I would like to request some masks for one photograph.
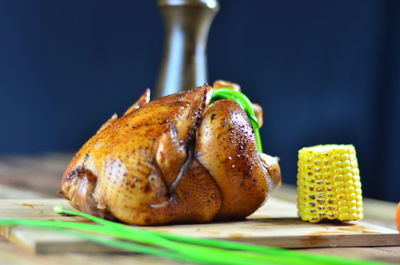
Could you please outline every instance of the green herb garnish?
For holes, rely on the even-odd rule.
[[[39,228],[75,236],[90,241],[125,251],[162,257],[183,261],[204,264],[243,264],[256,265],[260,264],[295,265],[312,265],[316,264],[337,265],[341,264],[360,265],[382,265],[387,263],[347,259],[329,256],[304,253],[288,250],[227,241],[189,237],[141,229],[130,226],[101,219],[85,213],[67,210],[60,206],[56,206],[53,210],[57,213],[80,216],[96,223],[84,223],[60,221],[51,221],[16,219],[0,219],[0,226],[15,226],[19,225]]]

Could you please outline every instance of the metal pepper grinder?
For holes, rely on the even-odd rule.
[[[160,70],[156,86],[155,98],[182,91],[188,90],[201,85],[207,82],[207,67],[206,48],[209,29],[213,19],[219,9],[219,5],[217,0],[159,0],[158,5],[164,20],[165,34],[164,52]]]

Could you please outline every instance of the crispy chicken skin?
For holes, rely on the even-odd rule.
[[[75,155],[63,174],[61,191],[74,207],[87,213],[109,219],[117,219],[125,223],[141,225],[155,225],[171,223],[208,222],[215,220],[225,220],[244,218],[260,207],[272,190],[280,184],[280,171],[276,158],[257,152],[253,130],[246,114],[237,103],[224,99],[208,104],[212,87],[205,85],[191,91],[178,93],[157,99],[149,102],[150,91],[146,90],[139,100],[119,118],[114,114]],[[214,87],[223,86],[238,90],[238,86],[227,82],[217,82]],[[260,106],[255,106],[257,119],[262,119],[262,112]]]

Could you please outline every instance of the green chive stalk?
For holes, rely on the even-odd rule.
[[[335,257],[320,255],[315,255],[287,250],[219,240],[204,239],[182,236],[159,232],[144,230],[98,218],[89,214],[67,210],[60,206],[56,206],[53,210],[57,213],[81,216],[98,224],[94,224],[58,221],[48,221],[16,219],[0,219],[0,226],[11,226],[20,225],[44,229],[57,232],[69,234],[77,237],[111,247],[126,251],[191,262],[203,264],[240,264],[259,265],[263,264],[280,265],[330,264],[335,265],[341,264],[366,265],[371,265],[386,264],[377,262],[353,260]]]
[[[303,262],[308,262],[313,261],[322,263],[328,265],[337,265],[345,263],[351,265],[361,265],[365,264],[365,261],[342,259],[344,258],[322,255],[303,253],[280,248],[266,247],[243,243],[239,243],[230,241],[207,239],[183,236],[173,234],[154,231],[148,231],[164,238],[181,242],[194,244],[239,251],[245,251],[270,255],[275,255],[280,256],[285,255],[287,259],[288,264],[306,264]],[[67,210],[60,206],[54,207],[54,211],[58,213],[79,216],[100,224],[108,226],[111,226],[116,229],[121,229],[130,232],[133,228],[129,226],[99,218],[82,212],[78,212]]]
[[[178,258],[182,260],[205,264],[220,264],[224,265],[235,264],[239,265],[244,264],[259,265],[266,264],[289,264],[284,262],[273,262],[280,258],[257,255],[249,253],[235,252],[220,249],[181,243],[169,240],[153,234],[145,230],[132,228],[129,232],[102,225],[60,221],[47,221],[35,220],[13,219],[0,219],[0,225],[14,226],[19,225],[45,229],[57,232],[64,231],[71,229],[85,232],[73,232],[70,234],[81,238],[112,247],[119,248],[145,254],[160,256],[164,256],[168,258]],[[100,235],[112,236],[121,239],[135,242],[152,246],[164,248],[172,251],[172,253],[162,252],[149,249],[138,248],[138,245],[129,246],[120,244],[118,241],[102,238]],[[86,232],[100,234],[95,236],[86,234]]]

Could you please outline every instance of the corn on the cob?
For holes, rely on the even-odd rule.
[[[354,146],[350,145],[320,145],[316,146],[302,148],[299,152],[298,157],[297,196],[298,215],[303,221],[318,222],[325,219],[345,221],[359,220],[363,217],[362,208],[362,200],[361,185],[357,160]]]

